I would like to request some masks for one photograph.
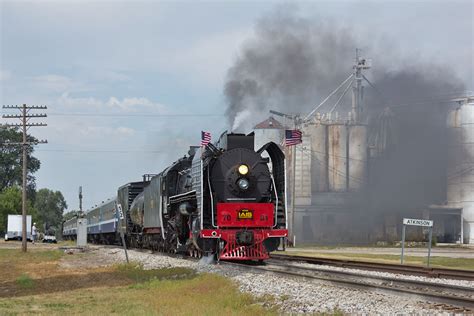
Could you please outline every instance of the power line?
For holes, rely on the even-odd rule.
[[[352,176],[340,170],[333,167],[329,167],[328,164],[322,162],[318,160],[317,161],[318,163],[329,170],[329,171],[333,171],[337,174],[342,177],[347,177],[352,179],[356,181],[361,183],[365,183],[364,179]],[[302,149],[301,152],[308,157],[311,158],[311,154],[308,154],[309,150]]]
[[[23,149],[22,152],[22,251],[27,252],[27,231],[26,210],[27,188],[26,190],[27,182],[27,150],[29,146],[46,143],[46,140],[36,141],[27,141],[27,130],[31,127],[36,127],[47,126],[43,123],[29,123],[30,120],[34,118],[43,118],[48,116],[45,114],[36,114],[30,113],[32,110],[47,109],[47,106],[28,106],[24,103],[22,106],[14,105],[3,105],[3,109],[13,109],[20,110],[20,114],[5,114],[1,116],[6,119],[20,119],[22,123],[8,124],[3,125],[7,127],[22,127],[23,137],[22,142],[5,142],[1,145],[11,145],[9,146],[21,145]],[[36,236],[33,236],[34,239]]]
[[[77,153],[169,153],[169,151],[160,151],[140,150],[78,150],[58,149],[45,149],[43,150],[36,150],[36,152],[56,152]]]
[[[165,118],[178,117],[221,117],[226,116],[223,114],[184,114],[186,113],[178,114],[164,114],[142,113],[131,113],[127,114],[113,113],[73,113],[57,112],[49,113],[49,116],[67,116],[74,117],[72,116],[85,117],[161,117]]]

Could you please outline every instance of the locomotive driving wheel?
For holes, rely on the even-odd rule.
[[[178,244],[178,234],[177,234],[175,221],[173,218],[168,221],[167,226],[167,233],[165,237],[165,245],[167,252],[172,253],[176,253],[177,248]]]

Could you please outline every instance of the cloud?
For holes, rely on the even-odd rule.
[[[207,35],[194,41],[188,48],[171,52],[164,52],[167,56],[159,60],[157,66],[160,70],[175,73],[186,73],[186,77],[200,84],[213,85],[221,85],[226,72],[230,66],[242,43],[248,38],[252,31],[250,27],[241,29],[228,31],[211,35]]]
[[[54,74],[46,74],[48,75],[43,75],[32,77],[31,79],[34,85],[35,85],[42,89],[45,89],[51,92],[59,92],[68,91],[74,88],[77,88],[78,84],[68,77]]]
[[[106,104],[109,108],[118,108],[122,110],[129,111],[136,110],[140,108],[153,109],[162,112],[166,109],[162,104],[152,102],[146,98],[142,97],[138,98],[134,97],[130,98],[124,98],[120,100],[115,97],[110,97]]]
[[[109,97],[107,100],[103,100],[92,97],[72,97],[67,93],[63,93],[54,103],[59,107],[69,110],[82,110],[86,111],[91,110],[95,111],[100,110],[106,111],[113,110],[116,112],[139,112],[141,111],[149,113],[151,111],[155,114],[163,114],[167,112],[167,107],[160,103],[154,102],[144,97],[126,97],[121,99],[114,96]]]
[[[107,70],[97,75],[98,78],[109,82],[126,82],[131,80],[131,78],[129,76],[117,71]]]
[[[86,126],[78,130],[80,135],[84,137],[89,137],[96,138],[98,134],[104,137],[111,137],[109,136],[118,137],[130,137],[135,135],[135,129],[123,126],[118,127],[98,126]]]
[[[4,70],[0,70],[0,81],[5,81],[9,80],[12,76],[10,71]]]

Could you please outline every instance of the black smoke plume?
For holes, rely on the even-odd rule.
[[[442,203],[445,199],[446,170],[448,143],[446,124],[447,103],[443,101],[464,90],[464,85],[447,67],[424,63],[396,53],[394,48],[383,42],[373,42],[376,34],[365,40],[357,40],[351,29],[341,27],[329,20],[316,20],[303,17],[295,10],[280,8],[270,15],[262,18],[256,24],[254,37],[246,42],[234,64],[228,71],[224,92],[227,102],[226,116],[231,129],[247,131],[259,121],[268,117],[270,108],[287,113],[307,114],[348,76],[352,71],[356,48],[363,47],[363,55],[371,57],[373,61],[373,68],[365,73],[377,89],[370,88],[365,82],[363,122],[368,123],[372,141],[379,131],[381,122],[388,122],[387,147],[382,156],[370,166],[370,206],[380,211],[397,212],[416,209],[432,203]],[[350,90],[347,97],[338,109],[342,113],[350,111]],[[398,55],[397,62],[390,62],[389,56]],[[404,48],[404,52],[409,55],[411,48]],[[323,107],[319,110],[324,113],[329,107]]]
[[[325,94],[329,94],[337,85],[349,75],[356,46],[353,37],[349,31],[324,22],[320,22],[298,17],[296,13],[292,13],[279,9],[273,15],[259,19],[255,31],[255,37],[247,41],[235,63],[229,70],[224,90],[228,105],[226,112],[227,119],[232,129],[249,129],[258,120],[268,115],[268,109],[302,113],[308,112]]]
[[[425,64],[406,58],[395,64],[386,58],[388,52],[393,56],[395,48],[384,42],[372,43],[373,34],[370,39],[357,41],[352,29],[338,26],[334,21],[320,19],[316,20],[300,16],[297,9],[285,6],[277,8],[271,15],[261,18],[256,24],[254,36],[246,41],[232,67],[228,70],[224,93],[227,103],[226,116],[231,130],[248,130],[259,120],[268,116],[268,109],[304,114],[308,113],[346,78],[352,71],[356,48],[364,47],[363,54],[371,57],[376,63],[367,75],[379,89],[379,100],[373,97],[376,93],[367,87],[365,104],[372,110],[389,105],[412,103],[421,100],[431,100],[464,90],[464,85],[449,71],[439,65]],[[321,113],[329,108],[321,107]],[[337,109],[342,112],[347,108]]]

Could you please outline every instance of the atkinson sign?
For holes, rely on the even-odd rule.
[[[416,226],[431,227],[433,226],[433,222],[432,220],[416,219],[412,219],[404,218],[403,220],[403,224],[406,225]]]

